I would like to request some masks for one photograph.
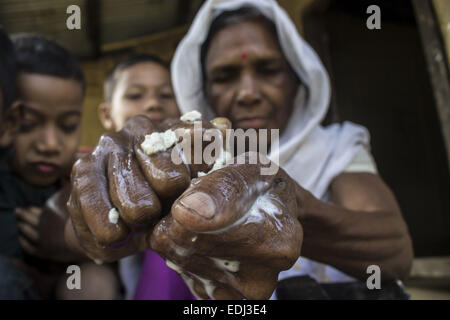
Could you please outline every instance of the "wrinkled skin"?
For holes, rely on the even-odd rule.
[[[171,214],[163,218],[155,228],[151,236],[151,248],[177,266],[177,270],[188,284],[193,281],[196,294],[201,298],[230,299],[268,299],[275,288],[279,272],[291,267],[300,254],[303,232],[297,217],[300,204],[296,186],[281,168],[276,176],[260,176],[260,164],[246,164],[233,164],[195,180],[172,207]],[[269,203],[250,210],[255,201],[262,195],[267,195]],[[204,288],[202,279],[213,280],[209,290]],[[212,258],[224,260],[224,265],[216,263]],[[270,205],[274,206],[274,211],[270,211]],[[233,266],[237,261],[239,266]]]
[[[203,164],[196,168],[188,167],[184,164],[176,165],[171,161],[170,154],[171,149],[149,156],[139,149],[145,135],[156,130],[163,131],[168,127],[178,128],[187,124],[171,123],[158,127],[145,117],[140,116],[129,120],[123,130],[118,133],[104,135],[93,154],[78,161],[74,167],[72,178],[72,192],[68,204],[72,219],[66,227],[66,239],[74,246],[71,233],[75,232],[81,246],[90,258],[111,261],[150,248],[158,253],[180,272],[195,294],[202,298],[229,299],[268,299],[275,288],[278,273],[292,266],[300,254],[303,232],[298,219],[304,198],[309,193],[302,189],[280,168],[276,175],[264,176],[260,174],[261,164],[233,164],[191,181],[198,171],[208,172],[211,165]],[[212,258],[239,262],[238,270],[229,271],[227,267],[219,268]],[[247,214],[258,197],[264,195],[268,196],[269,210],[267,202],[251,214]],[[115,206],[121,214],[117,225],[108,221],[108,211]],[[200,279],[210,280],[214,290],[209,290]],[[203,127],[213,126],[203,121]]]
[[[147,238],[152,226],[165,214],[169,212],[173,198],[180,194],[189,186],[191,176],[188,168],[185,164],[175,165],[170,158],[171,149],[149,156],[144,153],[140,147],[146,135],[156,131],[162,131],[180,126],[179,121],[168,120],[158,126],[143,116],[137,116],[128,121],[120,132],[103,134],[98,145],[92,154],[81,159],[74,165],[72,173],[72,191],[68,203],[68,209],[71,215],[71,220],[66,227],[66,240],[71,247],[76,249],[79,245],[73,242],[71,235],[72,231],[77,234],[81,247],[90,258],[105,261],[112,261],[147,248]],[[118,223],[114,224],[109,221],[108,214],[113,207],[121,213]],[[204,122],[204,127],[213,127]],[[202,169],[207,171],[209,167],[205,166]],[[186,129],[193,125],[185,125]]]

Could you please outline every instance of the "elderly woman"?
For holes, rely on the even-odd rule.
[[[90,257],[111,260],[142,250],[151,249],[167,260],[167,264],[179,273],[195,295],[201,298],[276,298],[274,291],[278,280],[297,275],[308,275],[321,282],[366,281],[368,265],[380,266],[382,281],[404,278],[408,275],[413,255],[410,237],[395,197],[377,173],[375,164],[369,152],[369,136],[365,128],[351,123],[336,124],[323,128],[320,123],[326,113],[330,97],[330,88],[327,73],[314,51],[305,43],[284,11],[272,0],[212,0],[206,2],[197,15],[188,33],[177,49],[172,66],[174,90],[182,113],[198,109],[208,119],[218,116],[229,118],[234,128],[251,129],[280,129],[280,150],[273,150],[269,157],[277,161],[281,169],[273,176],[260,175],[261,163],[233,164],[193,180],[197,175],[170,162],[164,153],[148,156],[143,153],[139,144],[146,133],[164,130],[143,118],[132,119],[118,136],[103,136],[94,154],[75,165],[73,177],[73,190],[69,206],[73,218],[66,228],[68,241],[73,242],[76,234],[81,245]],[[154,252],[149,252],[143,272],[161,272],[155,267]],[[108,213],[115,207],[119,211],[119,222],[113,226],[108,220]],[[138,291],[153,285],[143,274]]]

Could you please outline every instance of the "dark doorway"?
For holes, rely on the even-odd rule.
[[[416,256],[446,255],[450,254],[450,177],[446,153],[439,120],[427,71],[421,41],[410,1],[363,1],[340,0],[331,2],[328,10],[319,16],[306,19],[305,31],[307,38],[317,50],[324,61],[332,76],[333,94],[333,115],[327,120],[342,121],[349,120],[367,127],[371,134],[372,151],[380,174],[396,194],[413,239]],[[382,30],[369,30],[366,26],[367,15],[366,10],[370,4],[378,4],[381,9]],[[321,21],[321,27],[317,29],[317,21]]]

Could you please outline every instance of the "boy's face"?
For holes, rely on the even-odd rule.
[[[120,130],[124,125],[126,121],[135,116],[140,115],[144,115],[156,122],[160,122],[168,118],[175,118],[180,116],[171,84],[170,73],[167,69],[157,63],[147,62],[143,62],[129,67],[119,72],[115,75],[116,79],[116,85],[110,102],[100,105],[99,113],[101,122],[107,130]]]
[[[23,110],[23,116],[19,133],[13,143],[15,152],[12,164],[14,170],[25,180],[33,185],[44,186],[54,184],[70,167],[74,159],[74,155],[79,145],[81,130],[81,118],[83,99],[83,92],[81,84],[73,80],[38,74],[21,73],[18,78],[18,88]]]

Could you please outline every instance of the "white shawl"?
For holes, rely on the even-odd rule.
[[[330,100],[330,85],[327,73],[316,53],[301,37],[285,11],[273,0],[208,0],[202,7],[197,14],[189,31],[177,48],[172,63],[172,80],[177,101],[182,113],[194,110],[198,110],[208,118],[212,118],[214,114],[211,108],[206,104],[203,92],[200,58],[201,47],[208,34],[211,21],[223,11],[235,10],[243,6],[252,6],[258,8],[262,14],[275,23],[280,44],[284,54],[291,66],[308,89],[307,100],[304,90],[298,90],[292,115],[286,129],[281,137],[278,157],[280,166],[303,187],[313,193],[317,198],[326,199],[329,186],[332,180],[346,168],[362,147],[369,149],[369,133],[364,127],[348,122],[322,127],[320,123],[326,114]],[[318,264],[304,258],[299,261],[302,270],[299,274],[307,273],[316,278]],[[335,269],[327,266],[326,277],[331,281],[342,281],[350,279]],[[294,267],[290,270],[280,273],[280,279],[296,273]],[[272,153],[271,158],[276,158]]]

